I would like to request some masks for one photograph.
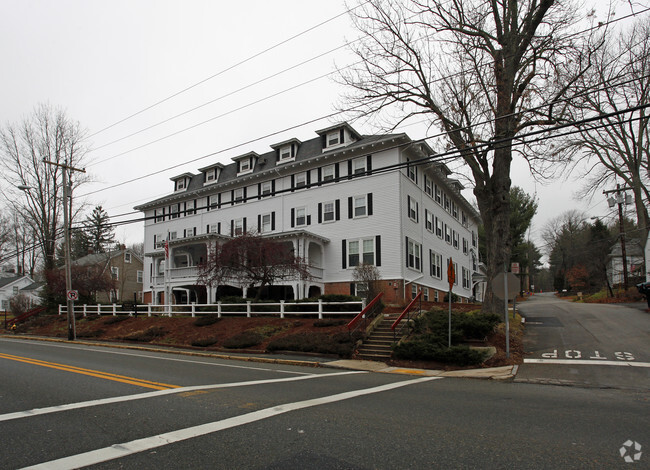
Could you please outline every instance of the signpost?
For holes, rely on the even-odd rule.
[[[72,289],[66,291],[66,297],[68,301],[68,322],[69,340],[76,340],[76,330],[74,310],[74,302],[79,299],[79,294],[77,290],[70,290]]]
[[[506,357],[509,358],[509,324],[508,301],[511,299],[515,299],[520,289],[520,279],[513,273],[504,272],[498,274],[493,278],[492,285],[492,290],[495,296],[504,300],[505,306]]]
[[[455,282],[455,271],[453,261],[451,257],[450,257],[448,265],[447,275],[449,284],[449,307],[448,330],[448,347],[451,348],[451,319],[452,289]]]

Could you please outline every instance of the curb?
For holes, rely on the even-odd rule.
[[[72,342],[66,339],[0,334],[0,338],[10,338],[32,341],[39,341],[74,344],[88,346],[100,346],[104,347],[162,353],[171,353],[194,357],[206,357],[226,360],[300,366],[304,367],[341,369],[383,373],[414,375],[432,377],[489,379],[502,381],[511,380],[517,375],[518,365],[489,368],[460,370],[450,371],[393,367],[381,362],[361,360],[339,360],[327,362],[260,357],[255,356],[229,355],[169,348],[132,345],[113,343],[82,341],[76,340]]]

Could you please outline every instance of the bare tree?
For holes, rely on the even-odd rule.
[[[353,274],[353,279],[357,282],[362,284],[365,288],[366,300],[369,302],[377,296],[381,290],[380,282],[381,276],[377,267],[371,264],[361,263],[355,267]]]
[[[71,120],[63,111],[41,104],[35,108],[31,116],[16,124],[9,124],[0,130],[0,159],[3,170],[1,176],[8,184],[6,196],[7,202],[17,210],[25,218],[35,234],[42,252],[44,266],[47,271],[55,267],[56,240],[61,236],[63,198],[62,169],[58,166],[44,163],[44,159],[56,163],[81,166],[85,152],[82,141],[82,132],[78,123]],[[73,182],[74,187],[82,183],[83,179],[76,178]],[[23,195],[17,187],[27,188]]]
[[[490,281],[509,262],[511,249],[509,231],[509,200],[511,163],[514,155],[523,156],[531,165],[544,154],[532,147],[532,143],[517,147],[517,137],[527,131],[558,123],[567,105],[562,100],[571,90],[577,77],[587,68],[590,57],[586,39],[577,34],[570,36],[570,28],[580,20],[566,3],[552,0],[511,0],[495,1],[473,0],[400,0],[369,0],[353,10],[353,19],[363,38],[351,46],[360,59],[357,66],[342,73],[342,81],[352,89],[345,104],[359,107],[363,115],[379,116],[394,127],[414,117],[423,117],[429,124],[444,131],[444,142],[469,168],[479,209],[486,234],[488,289],[483,311],[492,311],[501,308],[491,294]]]
[[[282,280],[311,279],[309,268],[302,258],[296,256],[287,244],[271,240],[258,235],[248,233],[216,245],[212,247],[204,265],[199,266],[199,281],[205,285],[218,286],[233,282],[241,286],[257,288],[255,300],[259,299],[264,288]]]
[[[646,240],[650,223],[647,206],[650,196],[649,176],[650,138],[650,114],[647,107],[650,103],[650,17],[634,24],[630,29],[615,40],[609,41],[595,57],[595,64],[590,73],[581,78],[582,87],[593,91],[581,95],[576,102],[576,122],[597,115],[606,116],[600,122],[581,125],[579,134],[568,140],[566,145],[576,157],[571,162],[574,168],[587,168],[583,195],[590,196],[605,186],[622,182],[633,192],[638,226],[643,230],[641,239]]]

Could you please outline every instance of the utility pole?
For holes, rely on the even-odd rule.
[[[631,188],[621,188],[620,184],[617,184],[617,190],[611,190],[603,191],[603,194],[607,194],[616,193],[616,197],[607,198],[610,209],[616,204],[618,204],[619,228],[620,233],[621,253],[623,264],[623,281],[625,292],[628,288],[628,275],[627,262],[625,238],[625,232],[623,220],[623,205],[628,203],[627,200],[627,194],[624,192]]]
[[[68,164],[67,159],[64,163],[54,162],[43,159],[44,163],[56,166],[62,168],[63,186],[63,205],[64,227],[64,246],[65,266],[66,288],[67,317],[68,329],[68,340],[72,341],[76,339],[74,308],[74,304],[69,293],[72,291],[71,268],[71,254],[70,227],[72,216],[72,197],[71,172],[74,171],[85,173],[85,169],[76,168]]]

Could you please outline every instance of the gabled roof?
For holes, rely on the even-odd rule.
[[[29,280],[29,281],[33,283],[34,281],[30,278],[27,276],[21,275],[17,275],[13,274],[15,275],[4,277],[0,277],[0,288],[2,288],[11,284],[17,281],[25,278]]]
[[[138,260],[142,261],[141,257],[130,249],[125,249],[121,250],[115,250],[107,252],[97,253],[92,253],[72,261],[72,265],[81,266],[94,266],[100,264],[106,264],[110,260],[119,256],[123,256],[124,252],[129,252],[133,256],[135,256]]]

